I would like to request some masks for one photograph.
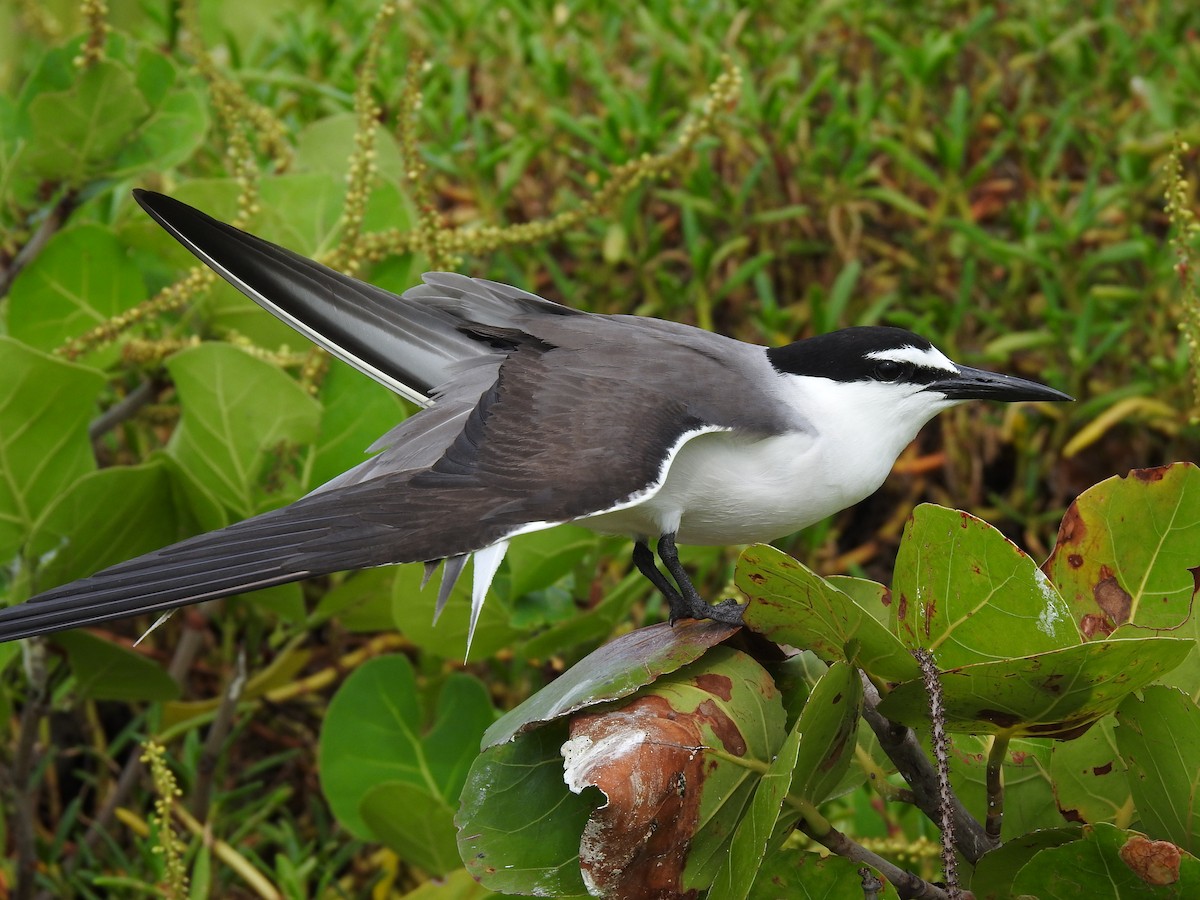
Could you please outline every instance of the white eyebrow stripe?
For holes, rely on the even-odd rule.
[[[919,367],[939,369],[952,373],[958,373],[958,367],[934,347],[922,348],[909,345],[901,347],[873,351],[865,355],[869,359],[882,360],[913,364]]]

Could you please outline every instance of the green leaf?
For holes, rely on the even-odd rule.
[[[1034,656],[943,670],[942,682],[945,699],[947,727],[949,731],[1068,738],[1103,716],[1114,711],[1127,695],[1146,686],[1180,663],[1190,650],[1192,641],[1169,638],[1143,638],[1094,642]],[[878,707],[887,716],[919,729],[928,721],[928,700],[923,683],[917,681],[899,685]]]
[[[350,366],[338,360],[333,360],[322,382],[319,397],[322,407],[319,431],[306,463],[306,486],[310,490],[325,483],[369,458],[367,450],[376,440],[408,416],[406,405],[398,396]]]
[[[1176,898],[1180,900],[1200,896],[1200,861],[1165,842],[1148,841],[1144,835],[1102,823],[1083,827],[1080,840],[1043,850],[1021,869],[1012,883],[1012,896],[1030,895],[1045,900],[1128,900],[1132,898]]]
[[[575,568],[589,551],[596,547],[597,541],[595,534],[583,528],[567,525],[520,536],[513,540],[506,554],[506,560],[509,566],[509,597],[514,600],[531,592],[544,589],[554,584]]]
[[[1017,738],[1009,742],[1002,763],[1004,794],[1003,824],[1001,838],[1006,841],[1038,828],[1049,828],[1062,824],[1063,820],[1057,806],[1048,774],[1051,754],[1049,741]],[[992,737],[982,735],[956,735],[953,740],[950,764],[952,789],[968,809],[974,811],[982,818],[987,808],[986,763],[992,747]]]
[[[191,519],[179,506],[170,485],[170,473],[161,458],[139,466],[109,468],[89,473],[70,485],[53,503],[38,523],[31,536],[30,545],[33,553],[38,556],[37,589],[44,590],[93,573],[108,566],[156,549],[183,535],[182,523]]]
[[[626,697],[660,677],[697,660],[710,649],[733,634],[736,629],[710,621],[685,621],[675,626],[665,623],[638,629],[620,637],[594,651],[549,685],[503,716],[487,729],[482,743],[486,747],[512,740],[516,735],[593,705]]]
[[[1176,463],[1169,466],[1131,471],[1127,476],[1110,478],[1081,493],[1064,516],[1054,551],[1043,567],[1066,599],[1082,633],[1089,638],[1102,638],[1127,621],[1149,628],[1172,629],[1171,634],[1200,640],[1200,616],[1192,615],[1196,585],[1195,571],[1200,571],[1200,470],[1193,463]],[[1183,665],[1166,680],[1195,696],[1200,695],[1200,645]]]
[[[462,864],[458,854],[457,835],[453,820],[454,810],[442,796],[410,782],[390,781],[368,789],[359,806],[359,812],[365,824],[376,838],[397,853],[407,864],[414,865],[437,877],[459,868]]]
[[[478,883],[472,875],[464,868],[459,868],[440,879],[427,880],[413,890],[403,895],[403,900],[489,900],[499,896]]]
[[[744,614],[745,625],[774,641],[809,649],[828,662],[847,660],[847,646],[855,640],[854,662],[872,675],[894,683],[919,678],[919,669],[908,651],[894,635],[848,596],[789,556],[767,545],[755,545],[742,552],[735,575],[736,585],[750,600]]]
[[[486,688],[466,675],[451,675],[443,686],[431,729],[424,731],[413,668],[404,656],[388,656],[367,661],[346,680],[331,702],[319,737],[318,764],[322,788],[337,819],[356,836],[369,840],[377,835],[363,818],[362,805],[367,794],[378,785],[394,781],[409,783],[443,799],[440,828],[450,821],[452,806],[460,791],[482,733],[494,716]],[[392,809],[397,819],[412,815],[410,810]],[[422,811],[432,817],[439,817],[438,807]],[[377,804],[371,804],[372,815],[383,813]],[[404,827],[402,823],[393,823],[392,834]]]
[[[128,310],[145,299],[147,294],[140,272],[110,230],[94,224],[85,224],[57,232],[13,283],[9,299],[8,320],[10,334],[36,348],[48,351]]]
[[[1105,716],[1083,735],[1071,741],[1056,743],[1053,747],[1050,770],[1056,801],[1063,817],[1069,821],[1091,824],[1104,822],[1125,828],[1134,818],[1135,810],[1125,764],[1117,749],[1114,718]],[[1146,691],[1157,690],[1150,686]]]
[[[978,900],[1013,900],[1012,883],[1019,871],[1039,852],[1078,840],[1082,835],[1082,829],[1077,825],[1038,830],[1017,836],[984,855],[977,865],[971,880],[971,889]]]
[[[1117,713],[1116,745],[1128,770],[1129,783],[1142,825],[1154,837],[1167,839],[1194,854],[1200,845],[1200,709],[1184,694],[1174,688],[1157,685],[1145,688],[1140,697],[1132,694],[1123,701]]]
[[[310,628],[336,617],[343,628],[355,632],[370,632],[389,631],[393,629],[392,600],[393,584],[397,571],[394,567],[384,566],[354,572],[322,595],[309,619]]]
[[[784,801],[791,789],[802,733],[799,722],[791,731],[766,773],[762,777],[755,791],[749,810],[738,826],[730,845],[728,854],[718,870],[708,895],[708,900],[745,900],[760,868]]]
[[[567,790],[563,780],[563,759],[559,750],[567,737],[566,723],[559,723],[518,735],[510,741],[487,745],[471,767],[455,820],[458,830],[459,854],[472,876],[489,888],[500,893],[537,894],[544,896],[578,895],[587,893],[579,867],[580,836],[590,815],[600,800],[599,791],[589,790],[577,795]]]
[[[95,413],[95,399],[104,383],[103,376],[97,371],[63,361],[31,349],[10,338],[0,336],[0,371],[4,371],[5,389],[0,399],[0,560],[9,561],[31,534],[37,520],[75,480],[96,469],[87,431],[88,422]]]
[[[395,566],[391,594],[391,614],[394,626],[423,651],[445,659],[462,660],[466,655],[471,603],[473,562],[466,569],[454,589],[440,618],[434,623],[433,618],[441,573],[436,573],[423,591],[421,587],[424,575],[422,564]],[[501,649],[518,643],[524,633],[512,626],[507,605],[496,594],[493,586],[489,591],[478,621],[478,625],[470,650],[472,659],[486,659]]]
[[[186,162],[203,144],[210,123],[209,114],[204,95],[199,89],[178,82],[177,71],[171,58],[144,47],[137,57],[135,72],[139,87],[151,107],[149,115],[119,154],[108,177],[128,177],[145,169],[167,170]]]
[[[164,669],[144,656],[81,630],[58,632],[51,638],[52,642],[64,649],[69,657],[71,671],[76,681],[76,693],[80,699],[137,701],[168,701],[179,697],[180,687]]]
[[[315,437],[320,410],[316,401],[280,369],[230,345],[209,343],[180,352],[167,361],[167,367],[177,387],[183,414],[166,450],[198,479],[238,518],[246,518],[294,497],[269,492],[259,485],[269,472],[281,447],[309,442]]]
[[[32,133],[29,162],[37,173],[47,179],[81,183],[104,169],[150,112],[130,70],[126,66],[110,60],[102,60],[78,72],[75,82],[66,90],[45,92],[34,98],[28,107]]]
[[[813,852],[797,850],[785,850],[770,855],[766,858],[749,894],[750,900],[778,900],[782,897],[791,900],[861,900],[866,896],[860,871],[862,864],[842,857],[834,856],[823,857]],[[873,896],[879,900],[896,900],[898,894],[890,883],[884,882],[883,890]]]
[[[791,792],[817,805],[832,796],[848,769],[855,750],[863,691],[857,668],[847,663],[835,663],[819,680],[810,694],[798,721],[802,737]]]
[[[634,887],[652,884],[666,892],[707,888],[716,874],[754,788],[785,739],[784,715],[779,693],[767,672],[748,655],[727,647],[716,647],[692,664],[660,678],[617,707],[605,706],[572,717],[569,742],[563,746],[566,782],[574,792],[597,786],[609,801],[590,816],[581,844],[580,865],[591,888],[612,896],[631,896]],[[673,851],[684,842],[689,847],[686,856]]]
[[[947,669],[1042,653],[1079,644],[1079,636],[1066,604],[1031,558],[985,522],[965,512],[925,503],[912,512],[897,555],[892,592],[893,629],[907,646],[934,650],[940,668]]]

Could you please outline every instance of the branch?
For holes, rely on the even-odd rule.
[[[939,797],[939,817],[937,821],[942,831],[942,852],[943,874],[947,893],[952,900],[957,900],[961,895],[957,879],[957,861],[955,853],[955,827],[952,811],[955,798],[949,781],[949,739],[945,730],[945,706],[940,676],[933,653],[925,648],[912,651],[921,669],[929,703],[931,730],[931,741],[934,751]],[[988,836],[997,839],[999,834],[991,835],[991,816],[989,811],[987,832]]]
[[[912,789],[916,805],[934,822],[941,822],[937,774],[912,730],[889,720],[876,710],[881,698],[875,687],[866,676],[862,675],[864,694],[863,716],[878,738],[883,749]],[[972,866],[987,852],[1000,844],[987,836],[982,825],[968,812],[957,797],[952,797],[951,810],[957,841],[957,849]]]
[[[48,679],[45,642],[38,638],[24,643],[23,649],[28,681],[28,695],[21,713],[17,747],[11,771],[14,809],[13,824],[13,841],[16,847],[17,865],[14,900],[26,900],[33,896],[37,864],[36,827],[37,786],[34,779],[34,771],[40,756],[36,751],[37,737],[47,711]]]
[[[37,230],[17,253],[9,265],[0,270],[0,298],[7,296],[12,284],[24,267],[30,263],[41,251],[49,240],[65,223],[78,204],[78,192],[74,189],[68,189],[62,195],[43,220]]]

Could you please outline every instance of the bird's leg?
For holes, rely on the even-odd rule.
[[[668,595],[672,621],[682,618],[711,619],[715,621],[738,625],[742,623],[742,607],[732,600],[713,605],[705,603],[679,560],[674,533],[661,535],[658,544],[658,554],[668,571],[679,587],[678,604]]]
[[[687,612],[682,605],[683,601],[679,592],[671,582],[657,567],[654,556],[645,540],[636,540],[632,556],[633,561],[639,572],[651,582],[654,587],[664,595],[671,611],[672,620]]]

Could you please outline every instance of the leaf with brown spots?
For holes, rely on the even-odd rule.
[[[848,769],[855,750],[863,690],[857,670],[848,663],[835,663],[820,679],[812,691],[800,716],[798,725],[802,734],[800,749],[791,791],[814,804],[820,804],[832,795]]]
[[[1099,718],[1115,710],[1125,697],[1153,682],[1182,661],[1192,647],[1191,640],[1151,637],[1086,643],[1038,655],[944,670],[941,677],[946,709],[946,728],[953,731],[1067,739],[1080,733]],[[928,727],[928,699],[922,682],[918,681],[898,685],[881,703],[880,712],[913,728]]]
[[[907,523],[897,556],[892,589],[893,596],[905,598],[905,602],[892,605],[892,629],[907,646],[934,650],[940,668],[951,668],[1046,652],[1079,644],[1079,635],[1067,605],[1032,559],[989,524],[967,513],[924,503],[915,510]]]
[[[904,681],[920,677],[919,668],[904,646],[873,615],[836,587],[781,551],[766,545],[753,545],[742,552],[734,578],[737,586],[750,599],[743,616],[745,625],[775,642],[811,650],[828,663],[847,659],[847,646],[857,641],[854,662],[876,678],[891,682]]]
[[[1192,853],[1200,849],[1200,711],[1190,698],[1174,688],[1156,685],[1145,689],[1140,696],[1130,696],[1120,705],[1117,715],[1116,745],[1129,772],[1130,784],[1141,823],[1154,837],[1167,838]]]
[[[1117,749],[1114,717],[1105,717],[1085,734],[1075,740],[1054,744],[1050,767],[1050,774],[1058,807],[1066,820],[1090,824],[1105,822],[1122,827],[1129,825],[1136,814],[1126,769]]]
[[[659,680],[622,705],[579,715],[571,720],[569,741],[563,746],[566,782],[575,793],[593,786],[602,790],[606,801],[590,817],[581,837],[580,863],[586,883],[594,895],[616,898],[632,897],[683,898],[708,887],[727,854],[729,843],[764,768],[774,759],[784,741],[784,714],[780,696],[767,672],[747,655],[729,648],[715,648],[697,662]]]
[[[1055,549],[1042,568],[1059,589],[1086,639],[1101,639],[1126,622],[1149,629],[1176,629],[1172,635],[1200,638],[1200,619],[1192,614],[1197,585],[1191,570],[1200,565],[1200,470],[1193,463],[1175,463],[1169,466],[1131,471],[1128,476],[1107,479],[1082,493],[1068,510],[1061,525]],[[1200,655],[1195,655],[1170,682],[1193,693],[1200,687]]]
[[[1188,854],[1171,850],[1137,832],[1122,830],[1104,823],[1082,828],[1081,839],[1040,851],[1020,871],[1012,883],[1010,896],[1030,895],[1046,900],[1127,900],[1131,898],[1156,898],[1184,900],[1200,896],[1200,861]]]

